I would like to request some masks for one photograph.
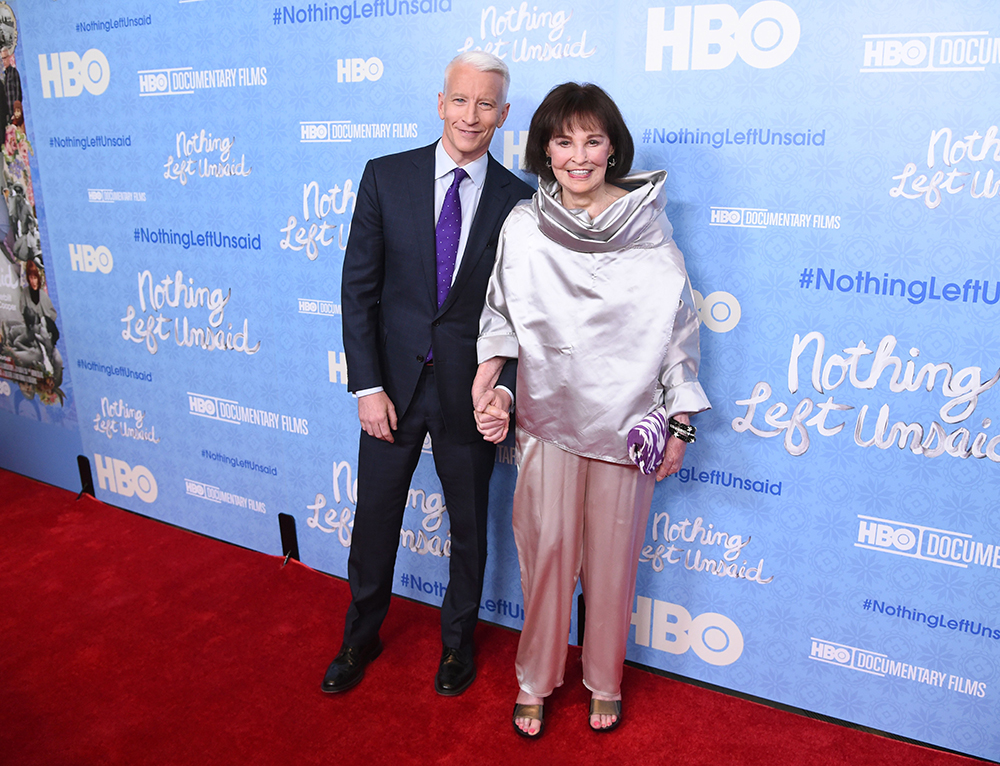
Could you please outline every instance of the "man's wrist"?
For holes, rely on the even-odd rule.
[[[502,391],[506,393],[510,400],[510,404],[508,410],[513,412],[514,406],[514,399],[512,391],[504,385],[497,385],[494,387],[496,391]]]

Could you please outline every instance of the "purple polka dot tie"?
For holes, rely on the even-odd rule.
[[[438,308],[442,306],[449,292],[456,264],[462,223],[462,213],[458,187],[468,174],[461,168],[455,168],[453,181],[446,193],[436,228],[437,280],[437,292]]]

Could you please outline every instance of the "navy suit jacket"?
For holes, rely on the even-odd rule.
[[[476,348],[480,317],[495,256],[500,228],[514,205],[535,191],[490,157],[485,182],[461,262],[445,303],[438,309],[434,206],[435,143],[427,147],[369,160],[359,186],[344,263],[342,289],[344,344],[348,368],[348,388],[353,392],[382,385],[402,418],[413,396],[429,349],[433,346],[435,377],[445,424],[451,437],[462,443],[482,438],[475,427],[471,387],[478,366]],[[514,391],[516,365],[508,362],[499,382]]]

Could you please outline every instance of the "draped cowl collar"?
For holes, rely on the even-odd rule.
[[[605,252],[658,246],[672,237],[672,227],[666,217],[661,215],[666,203],[666,197],[663,188],[667,174],[664,170],[636,173],[615,181],[615,185],[627,189],[629,193],[614,202],[594,219],[585,210],[568,210],[560,202],[561,188],[557,182],[541,182],[533,200],[540,231],[553,242],[572,250],[582,252]]]

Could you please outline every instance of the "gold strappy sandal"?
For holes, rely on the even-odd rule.
[[[622,700],[606,700],[591,698],[588,720],[588,725],[595,733],[604,733],[612,731],[619,726],[622,720]],[[612,715],[616,716],[616,720],[609,726],[605,727],[595,727],[591,725],[589,717],[596,715]]]
[[[529,739],[536,739],[540,737],[544,730],[544,704],[520,704],[516,703],[513,710],[512,722],[515,730],[519,735]],[[539,730],[534,734],[530,734],[519,727],[516,722],[516,718],[525,718],[539,721],[540,725]]]

